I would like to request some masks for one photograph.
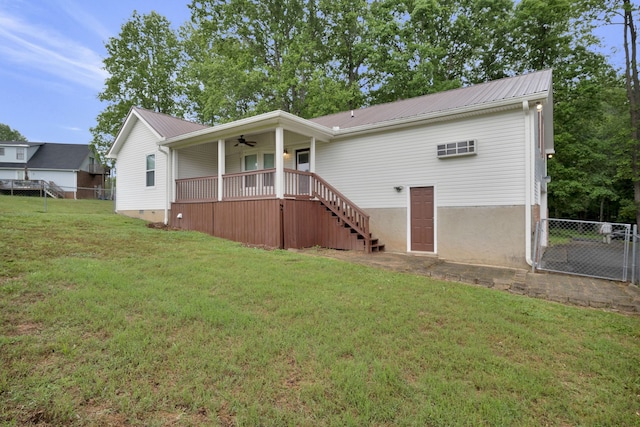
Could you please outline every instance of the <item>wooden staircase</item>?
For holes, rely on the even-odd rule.
[[[318,199],[340,226],[348,230],[355,237],[356,241],[362,243],[364,251],[368,253],[384,251],[384,245],[378,239],[373,237],[369,230],[369,216],[352,202],[321,178],[313,173],[313,196]],[[361,245],[356,244],[356,248]]]

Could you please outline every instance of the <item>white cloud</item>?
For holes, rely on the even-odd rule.
[[[108,28],[98,19],[85,11],[82,7],[72,0],[60,0],[59,3],[63,10],[81,26],[99,36],[102,42],[107,41],[112,35]],[[108,7],[106,3],[104,7]]]
[[[30,24],[0,9],[0,54],[3,62],[7,61],[16,67],[25,69],[34,69],[98,91],[102,89],[108,73],[102,69],[102,61],[99,55],[90,49],[77,42],[66,37],[57,31]]]
[[[68,126],[60,126],[61,129],[67,130],[75,132],[79,132],[85,130],[83,129],[78,127]]]

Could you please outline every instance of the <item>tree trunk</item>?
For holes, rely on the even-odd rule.
[[[630,0],[623,0],[624,12],[624,40],[625,62],[625,81],[630,110],[631,132],[632,156],[632,167],[634,187],[634,199],[636,210],[636,223],[640,225],[640,166],[639,162],[640,156],[640,133],[639,128],[640,124],[639,120],[640,96],[640,84],[638,75],[637,60],[637,34],[633,18],[633,6]]]

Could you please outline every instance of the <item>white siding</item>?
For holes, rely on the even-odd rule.
[[[68,192],[77,190],[77,173],[70,171],[58,171],[36,170],[29,170],[29,178],[32,180],[38,180],[51,181]]]
[[[131,210],[161,210],[165,208],[166,198],[166,155],[158,150],[157,139],[145,125],[137,121],[118,155],[116,167],[117,179],[117,187],[116,210],[120,211]],[[146,156],[150,154],[155,154],[155,187],[146,187]]]
[[[5,151],[4,156],[0,156],[0,162],[15,163],[26,163],[28,158],[27,147],[20,147],[25,151],[25,156],[24,160],[17,160],[17,151],[18,147],[13,146],[4,147]],[[14,178],[6,178],[9,179],[16,179]]]
[[[539,119],[543,117],[538,115],[543,113],[539,113],[535,110],[533,110],[531,115],[533,124],[532,125],[534,137],[533,143],[534,147],[534,181],[537,185],[534,185],[534,193],[533,204],[541,204],[543,196],[542,192],[542,187],[546,185],[544,182],[544,178],[547,174],[547,167],[545,147],[539,147],[539,133],[540,127]],[[543,138],[553,137],[548,135],[548,132],[543,132],[547,134]]]
[[[214,142],[186,148],[177,151],[177,179],[217,175],[217,142]]]
[[[76,191],[76,172],[70,171],[63,171],[37,170],[28,169],[29,180],[37,180],[52,181],[57,185],[64,188],[65,191]],[[12,169],[0,170],[0,179],[22,179],[24,172],[24,168],[19,169]]]
[[[525,203],[525,176],[523,110],[511,110],[504,112],[433,124],[425,127],[418,127],[317,145],[317,173],[362,208],[389,208],[406,206],[407,185],[436,185],[438,189],[438,206],[460,206],[521,205]],[[478,155],[441,159],[437,158],[436,151],[438,144],[469,140],[476,139]],[[405,186],[404,192],[396,193],[394,186]]]

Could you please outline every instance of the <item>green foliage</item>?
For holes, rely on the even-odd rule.
[[[549,162],[549,174],[554,178],[549,186],[551,213],[554,217],[564,217],[603,220],[630,220],[619,215],[619,205],[627,194],[622,189],[628,186],[628,181],[622,172],[629,165],[622,149],[624,137],[626,111],[622,108],[624,91],[613,79],[604,83],[593,80],[580,80],[564,102],[557,104],[555,111],[557,122],[555,133],[555,145],[556,155]]]
[[[142,221],[114,215],[110,201],[50,200],[45,214],[39,199],[0,196],[0,409],[0,422],[6,425],[258,425],[269,426],[404,425],[521,425],[636,425],[640,384],[640,318],[603,311],[566,306],[488,289],[378,269],[320,257],[284,251],[263,251],[198,233],[152,230]]]
[[[556,156],[549,165],[550,185],[550,209],[553,215],[574,218],[620,220],[627,217],[638,173],[637,160],[638,144],[625,120],[632,120],[624,99],[620,96],[621,81],[614,68],[597,48],[599,41],[593,34],[594,25],[614,23],[629,1],[571,0],[351,0],[191,0],[191,20],[174,32],[166,19],[154,13],[143,17],[134,12],[119,36],[108,41],[105,68],[111,75],[100,98],[109,104],[97,118],[92,145],[99,154],[107,151],[132,105],[170,114],[189,117],[203,123],[217,124],[277,109],[309,118],[384,102],[390,102],[546,68],[553,68]]]
[[[13,129],[6,124],[0,123],[0,141],[20,141],[27,142],[27,138],[17,131]]]
[[[103,90],[97,97],[109,105],[98,115],[96,126],[91,129],[93,136],[91,146],[100,157],[102,163],[106,165],[105,156],[132,105],[155,111],[179,116],[183,109],[180,102],[182,92],[176,80],[177,71],[180,66],[181,48],[177,34],[171,27],[168,20],[155,12],[145,15],[141,15],[134,11],[131,18],[124,23],[118,36],[110,38],[105,46],[108,55],[104,60],[105,69],[110,75]]]
[[[255,1],[234,0],[225,2],[213,1],[193,1],[191,5],[193,24],[183,27],[188,65],[181,77],[184,81],[194,115],[206,123],[218,123],[277,109],[308,117],[361,106],[364,99],[362,69],[368,51],[363,49],[364,44],[363,24],[368,8],[367,1],[349,2],[347,14],[344,4],[337,2],[291,0],[287,1]]]

